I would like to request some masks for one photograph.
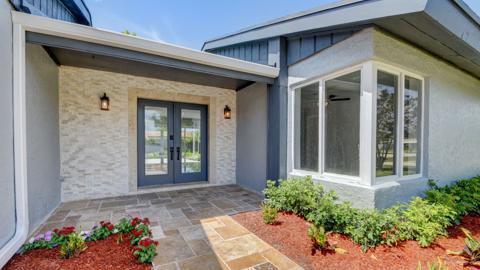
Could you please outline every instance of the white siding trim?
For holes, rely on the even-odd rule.
[[[13,70],[14,122],[14,156],[15,178],[16,219],[16,229],[13,237],[0,251],[0,267],[6,264],[9,260],[22,245],[26,241],[29,230],[28,205],[27,174],[26,127],[26,118],[25,79],[25,30],[21,24],[13,24]]]

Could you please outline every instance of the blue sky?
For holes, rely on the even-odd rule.
[[[282,16],[314,7],[327,3],[335,2],[337,0],[134,0],[85,0],[92,14],[94,27],[107,29],[120,32],[126,29],[135,32],[140,36],[200,50],[204,41],[219,36],[259,23]],[[476,13],[480,15],[480,0],[464,0]]]

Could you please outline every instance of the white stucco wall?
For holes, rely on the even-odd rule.
[[[0,204],[2,208],[0,212],[0,249],[12,238],[15,233],[15,193],[14,180],[13,131],[13,58],[11,6],[8,1],[0,1],[0,35],[3,39],[0,43],[0,124],[0,185]]]
[[[428,53],[408,43],[393,37],[377,29],[371,28],[364,30],[341,42],[289,67],[289,85],[312,78],[324,76],[342,69],[370,60],[374,60],[398,67],[425,77],[425,130],[424,151],[426,164],[423,179],[403,180],[369,186],[354,183],[337,181],[330,179],[320,180],[326,187],[336,190],[341,198],[352,201],[357,207],[386,207],[397,202],[407,201],[413,196],[420,196],[425,189],[427,179],[439,180],[443,184],[462,178],[472,177],[480,174],[480,80]],[[289,145],[292,145],[292,132],[289,128]],[[290,102],[289,108],[291,116],[292,106]],[[289,157],[291,154],[291,147],[289,147]],[[289,118],[289,126],[293,123]],[[292,169],[289,163],[289,172]]]
[[[266,186],[267,156],[267,85],[259,83],[257,83],[237,92],[237,148],[236,152],[237,156],[236,170],[237,184],[254,191],[261,193]]]
[[[209,108],[209,184],[228,184],[235,183],[236,143],[236,92],[232,90],[177,82],[154,79],[86,69],[61,66],[60,71],[60,134],[61,172],[64,179],[62,186],[62,200],[66,201],[73,200],[118,195],[136,191],[136,101],[137,97],[163,100],[207,104]],[[100,111],[99,106],[99,98],[105,91],[109,97],[111,105],[110,111]],[[223,119],[223,107],[228,104],[232,110],[232,120]]]
[[[60,182],[60,157],[59,142],[58,83],[58,67],[51,59],[43,48],[38,45],[26,44],[26,106],[27,154],[27,172],[28,194],[30,229],[32,230],[42,223],[47,215],[57,207],[60,202],[61,187]]]

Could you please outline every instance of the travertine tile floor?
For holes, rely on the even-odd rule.
[[[63,203],[39,230],[41,232],[64,226],[73,226],[85,230],[91,229],[97,221],[108,220],[116,222],[123,217],[133,216],[148,217],[152,223],[152,230],[154,238],[159,241],[158,254],[154,260],[154,268],[164,270],[176,269],[185,270],[195,269],[202,270],[227,269],[232,270],[243,269],[256,270],[301,269],[298,265],[250,232],[229,216],[233,214],[246,211],[257,210],[262,200],[261,196],[234,185],[169,191],[91,200]]]

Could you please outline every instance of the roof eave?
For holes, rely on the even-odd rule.
[[[169,44],[123,34],[68,22],[61,21],[39,16],[12,11],[12,19],[13,23],[21,25],[27,31],[90,42],[105,45],[147,53],[210,66],[272,78],[278,77],[279,69],[272,67],[239,60],[195,50]]]

